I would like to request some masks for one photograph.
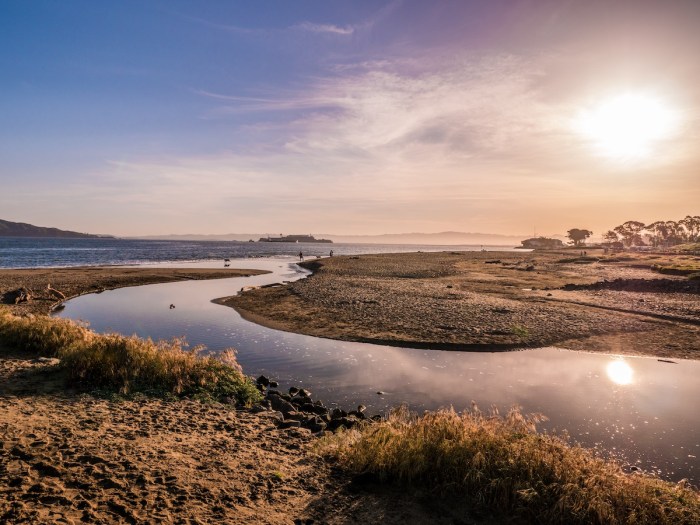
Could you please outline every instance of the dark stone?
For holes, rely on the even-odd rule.
[[[298,395],[303,397],[310,398],[311,396],[311,392],[307,390],[302,388],[301,390],[300,388]]]
[[[298,394],[299,390],[297,387],[290,387],[289,390],[289,395],[291,396],[295,396]]]
[[[271,396],[269,400],[273,410],[279,411],[285,414],[296,411],[294,406],[280,396]]]
[[[292,411],[285,414],[285,419],[288,420],[292,420],[299,421],[303,423],[307,420],[308,416],[301,412]]]
[[[257,384],[266,387],[270,385],[270,381],[266,376],[262,375],[261,376],[257,378]]]
[[[324,415],[328,413],[328,408],[316,404],[306,403],[301,406],[301,411],[312,413],[318,415]]]
[[[331,419],[336,420],[334,419],[339,419],[343,417],[347,417],[348,413],[343,410],[338,408],[334,408],[331,412]]]
[[[292,420],[285,420],[281,422],[280,427],[281,429],[296,428],[301,427],[301,423],[300,421]]]
[[[279,385],[280,384],[276,381],[270,381],[269,385],[270,387],[277,388]]]

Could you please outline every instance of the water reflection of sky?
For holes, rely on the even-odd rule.
[[[501,411],[517,403],[526,412],[541,412],[549,418],[543,429],[567,430],[573,439],[619,457],[646,470],[660,471],[672,480],[686,477],[696,484],[700,483],[700,434],[695,400],[700,399],[700,361],[661,362],[653,358],[619,357],[546,348],[513,352],[483,353],[410,349],[334,341],[271,330],[242,320],[234,310],[211,303],[211,299],[234,294],[244,286],[297,279],[304,274],[287,259],[232,260],[232,267],[253,267],[271,270],[272,274],[242,278],[207,281],[193,281],[128,288],[84,296],[70,301],[61,315],[89,321],[94,329],[158,338],[185,337],[192,344],[204,344],[214,352],[230,347],[237,348],[239,360],[247,373],[255,375],[263,373],[279,380],[284,387],[302,384],[327,403],[350,407],[361,402],[377,413],[405,402],[417,410],[451,406],[459,410],[469,407],[473,399],[483,410],[495,404]]]

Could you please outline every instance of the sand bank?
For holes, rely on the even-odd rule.
[[[18,313],[47,314],[58,301],[57,297],[46,289],[48,285],[64,294],[68,299],[86,293],[94,293],[117,288],[186,280],[198,280],[257,275],[269,272],[263,270],[247,269],[222,269],[152,268],[145,267],[85,267],[30,269],[0,269],[0,304],[4,303]],[[15,305],[13,292],[20,288],[31,290],[32,300]]]
[[[606,257],[592,252],[581,258],[580,253],[443,252],[437,253],[389,254],[336,257],[308,263],[315,275],[282,287],[255,289],[234,297],[222,298],[218,302],[234,307],[247,319],[278,329],[335,339],[415,347],[487,351],[555,345],[566,348],[638,355],[697,359],[700,355],[700,283],[681,276],[661,274],[650,269],[654,263],[683,263],[683,257],[665,256]]]

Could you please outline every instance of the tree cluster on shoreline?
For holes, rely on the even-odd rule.
[[[623,247],[644,246],[651,246],[657,248],[676,246],[680,244],[700,242],[700,216],[687,216],[679,221],[669,220],[665,221],[661,220],[648,224],[637,221],[628,221],[603,234],[604,242],[610,244],[621,243]]]

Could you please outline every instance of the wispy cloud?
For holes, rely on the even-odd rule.
[[[351,35],[355,32],[355,28],[352,26],[346,26],[342,27],[331,24],[320,24],[306,21],[292,27],[298,29],[315,33],[323,33],[339,35]]]

